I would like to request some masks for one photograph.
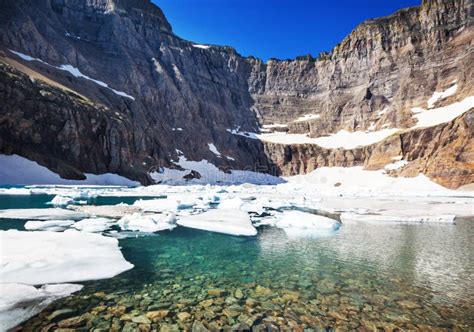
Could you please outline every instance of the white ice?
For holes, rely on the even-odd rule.
[[[336,220],[326,217],[309,213],[298,211],[284,211],[281,217],[275,224],[276,227],[281,228],[290,236],[323,236],[334,235],[340,227],[340,223]]]
[[[176,227],[176,219],[174,213],[160,214],[151,214],[146,215],[139,213],[134,213],[134,214],[123,216],[118,222],[118,224],[122,230],[127,231],[137,231],[141,232],[150,233],[166,230],[171,230]]]
[[[424,214],[419,211],[402,211],[398,210],[396,211],[382,211],[378,213],[353,213],[347,212],[341,214],[341,221],[344,223],[352,223],[356,222],[375,223],[385,224],[394,223],[398,224],[409,223],[407,224],[416,223],[446,223],[450,224],[454,223],[455,215],[451,214]]]
[[[51,200],[50,204],[54,206],[66,206],[70,204],[74,203],[74,199],[70,197],[58,195],[57,195]]]
[[[6,331],[16,326],[27,319],[35,315],[41,311],[54,301],[61,298],[68,296],[73,293],[78,291],[84,286],[73,284],[53,284],[45,285],[39,288],[29,285],[14,283],[0,283],[0,331]]]
[[[70,227],[70,226],[74,224],[75,220],[49,220],[41,221],[35,220],[31,220],[26,222],[24,226],[26,230],[35,231],[33,230],[40,231],[63,231]]]
[[[10,209],[0,210],[0,218],[13,219],[22,219],[27,220],[31,219],[42,220],[78,220],[86,218],[88,214],[81,212],[58,208],[40,208],[36,209]]]
[[[226,234],[240,236],[253,236],[257,234],[257,231],[252,224],[248,214],[238,209],[222,208],[220,209],[214,209],[200,214],[181,217],[177,222],[178,225],[185,227]]]
[[[103,232],[107,230],[112,227],[115,223],[115,221],[111,219],[105,218],[88,218],[81,220],[73,224],[72,227],[78,230],[83,232],[96,233]]]
[[[0,253],[0,280],[4,283],[19,283],[31,285],[72,282],[110,278],[134,267],[126,261],[119,249],[117,239],[103,236],[98,234],[67,230],[63,233],[9,230],[0,232],[0,242],[2,246]]]

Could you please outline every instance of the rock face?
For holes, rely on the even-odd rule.
[[[113,172],[147,184],[153,182],[147,173],[161,167],[177,167],[178,149],[190,160],[206,160],[223,169],[252,169],[288,175],[310,171],[317,167],[363,165],[372,169],[381,168],[396,156],[403,156],[410,164],[400,171],[400,175],[410,176],[423,172],[443,185],[454,187],[473,182],[472,111],[451,122],[434,127],[403,132],[376,144],[350,150],[325,149],[315,145],[282,145],[266,143],[232,134],[231,129],[256,133],[262,125],[286,124],[289,133],[304,133],[315,138],[344,129],[350,131],[387,128],[408,128],[414,124],[411,107],[424,107],[434,91],[442,91],[457,83],[457,93],[440,101],[436,106],[445,105],[474,94],[473,82],[472,21],[473,3],[468,0],[424,0],[421,6],[402,10],[388,17],[367,21],[359,26],[330,52],[316,57],[306,56],[287,61],[271,60],[266,63],[253,57],[243,58],[232,47],[196,45],[175,35],[161,10],[148,0],[0,0],[0,153],[17,153],[48,167],[65,177],[82,178],[83,172],[96,173]],[[314,115],[311,120],[293,121],[304,115]],[[214,143],[221,156],[210,150],[209,143]]]

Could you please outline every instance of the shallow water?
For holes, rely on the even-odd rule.
[[[223,328],[238,329],[301,330],[308,327],[317,328],[376,329],[428,330],[432,327],[467,330],[474,328],[474,243],[474,220],[464,220],[455,225],[344,225],[337,235],[331,237],[290,239],[282,230],[270,227],[259,228],[259,236],[250,238],[236,237],[181,228],[156,235],[119,240],[126,259],[135,265],[134,269],[108,280],[86,282],[83,290],[70,297],[54,303],[44,311],[23,324],[26,330],[38,330],[50,324],[47,316],[58,309],[72,309],[70,316],[85,316],[80,326],[101,330],[126,331],[157,329],[191,329],[194,321],[199,321],[212,330]],[[199,324],[194,322],[194,329],[198,331]],[[146,313],[160,311],[153,316]]]

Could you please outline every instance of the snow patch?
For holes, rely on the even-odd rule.
[[[435,91],[432,96],[428,100],[428,108],[433,108],[435,104],[439,101],[455,94],[457,90],[457,84],[454,84],[454,85],[450,87],[446,90],[441,92],[437,92]]]
[[[449,122],[453,120],[457,117],[468,111],[474,107],[474,96],[469,96],[471,97],[467,97],[461,101],[443,107],[435,108],[427,110],[420,108],[412,108],[413,115],[417,120],[416,126],[409,128],[411,129],[429,127],[444,123]]]
[[[10,209],[0,210],[0,218],[11,219],[21,219],[25,220],[29,219],[42,220],[78,220],[86,218],[87,214],[80,212],[65,209],[57,208],[40,208],[38,209]]]
[[[217,150],[216,146],[212,143],[208,143],[209,150],[216,155],[220,157],[221,157],[221,153]]]
[[[195,48],[206,49],[208,49],[212,46],[200,44],[193,44],[192,46]]]
[[[38,61],[51,67],[71,73],[73,76],[86,79],[95,83],[110,90],[116,94],[125,97],[135,100],[134,96],[129,95],[124,92],[116,90],[108,86],[108,84],[104,82],[97,80],[91,78],[86,75],[82,74],[79,69],[68,64],[64,64],[59,66],[55,66],[48,63],[37,58],[34,58],[25,54],[11,50],[8,50],[26,61]]]
[[[292,122],[303,122],[305,121],[319,119],[320,117],[320,115],[318,114],[309,114],[299,117],[295,120]]]

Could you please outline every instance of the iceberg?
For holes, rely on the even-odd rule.
[[[66,206],[70,204],[74,203],[74,199],[70,197],[58,195],[57,195],[51,200],[50,204],[54,206]]]
[[[0,253],[0,280],[4,283],[20,283],[30,285],[40,285],[44,284],[74,282],[110,278],[134,267],[126,261],[119,249],[117,239],[106,237],[101,235],[70,230],[60,233],[44,231],[42,232],[9,230],[0,232],[0,242],[2,246]]]

